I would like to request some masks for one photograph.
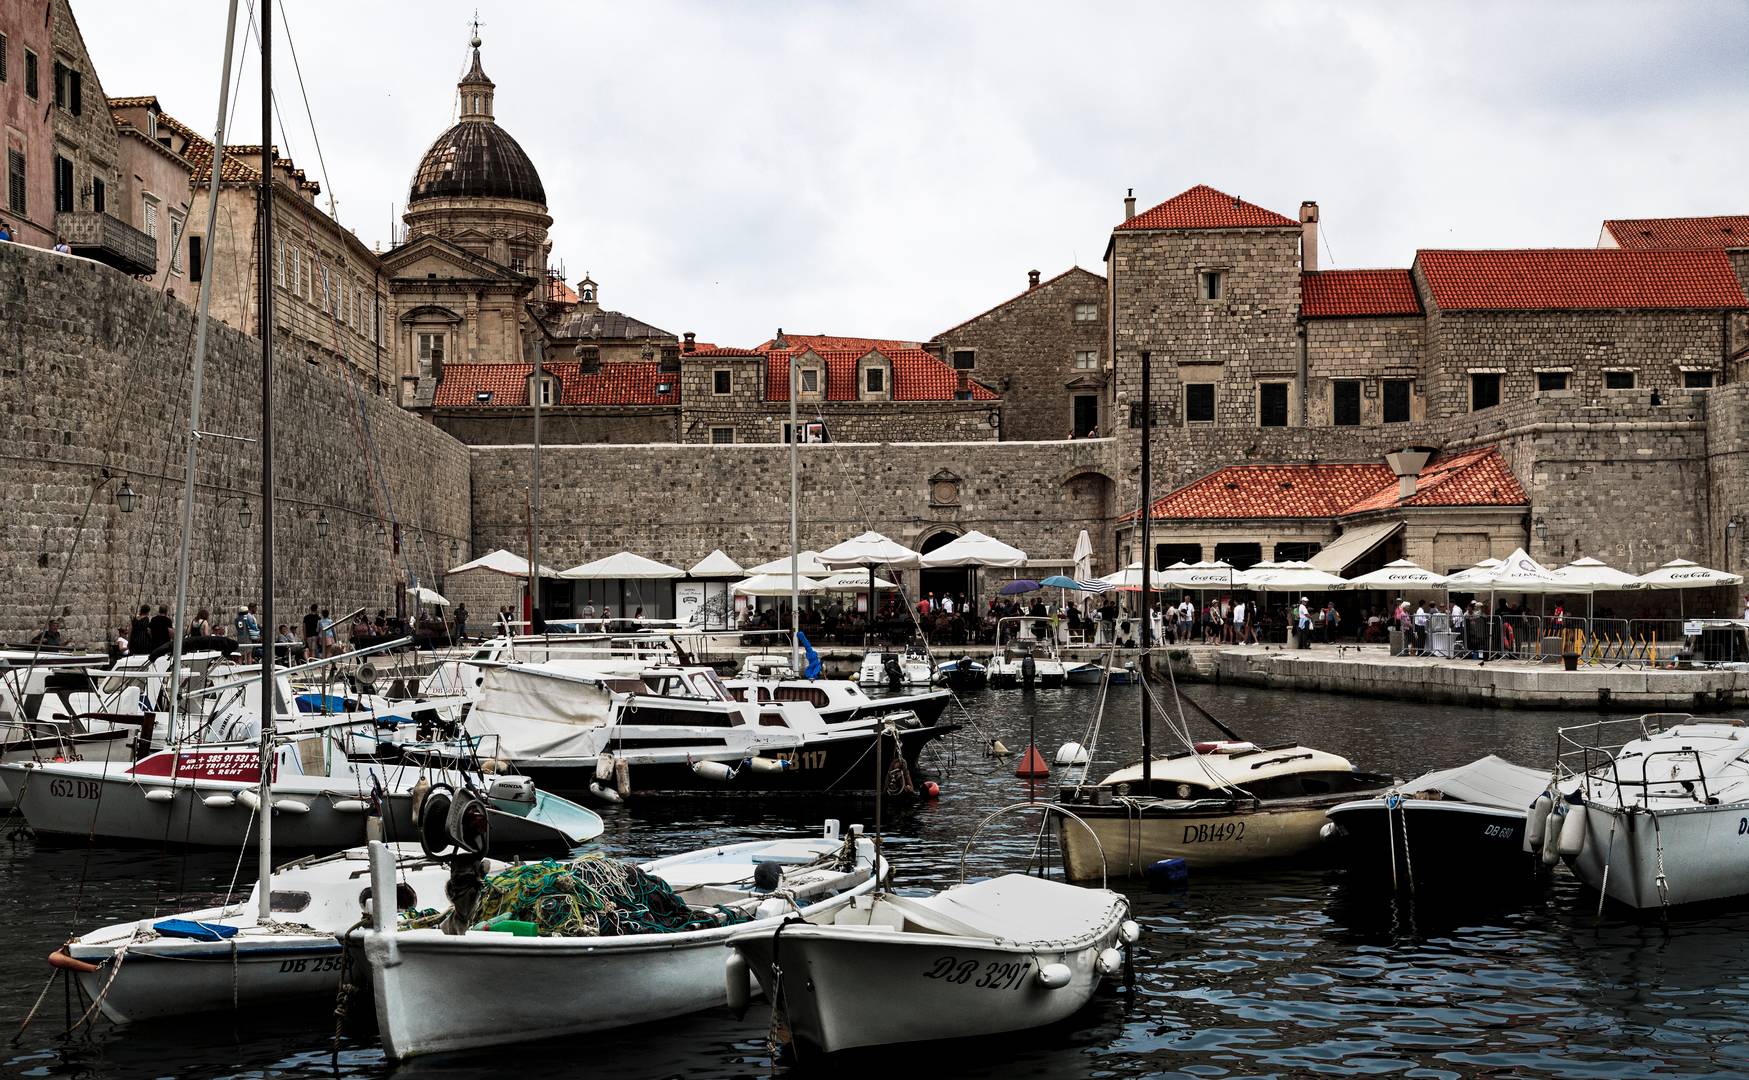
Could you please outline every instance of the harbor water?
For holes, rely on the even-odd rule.
[[[903,1071],[943,1077],[1291,1077],[1321,1075],[1609,1077],[1749,1076],[1749,904],[1640,918],[1612,908],[1597,918],[1595,898],[1562,869],[1545,889],[1520,890],[1481,878],[1455,895],[1396,898],[1318,866],[1270,867],[1224,877],[1198,873],[1193,861],[1187,889],[1154,893],[1138,882],[1121,883],[1144,929],[1132,992],[1114,988],[1066,1025],[1012,1036],[794,1064],[791,1076]],[[0,1053],[6,1075],[41,1077],[381,1077],[389,1072],[366,1017],[352,1017],[337,1040],[332,1009],[187,1018],[125,1030],[99,1022],[91,1033],[59,1037],[79,1008],[56,985],[21,1040]],[[75,930],[198,906],[250,881],[252,857],[39,845],[9,819],[0,838],[0,1013],[8,1036],[44,990],[47,954]],[[1185,691],[1246,737],[1261,742],[1298,741],[1347,756],[1361,768],[1407,776],[1493,754],[1539,768],[1552,760],[1555,727],[1584,721],[1580,714],[1494,711],[1197,685]],[[414,1061],[396,1074],[463,1080],[501,1076],[746,1077],[772,1072],[760,1002],[739,1022],[722,1010],[591,1037]],[[986,813],[1028,797],[1008,762],[985,758],[971,729],[955,750],[925,753],[925,764],[944,788],[939,799],[898,808],[886,820],[886,846],[900,888],[940,888],[958,880],[962,852]],[[724,798],[611,807],[601,846],[618,854],[651,856],[781,831],[813,831],[826,816],[873,824],[871,802]],[[1032,725],[1048,758],[1063,741],[1083,739],[1098,690],[986,691],[964,699],[971,719],[1020,751]],[[1034,844],[1037,816],[1000,817],[978,837],[965,863],[970,877],[1021,868]],[[1113,687],[1099,738],[1095,775],[1138,756],[1137,689]],[[473,987],[484,1000],[540,993],[535,985]],[[1212,734],[1185,710],[1198,738]]]

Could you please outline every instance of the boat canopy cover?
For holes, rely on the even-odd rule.
[[[1493,754],[1470,763],[1449,769],[1430,772],[1400,785],[1400,790],[1407,793],[1437,792],[1445,797],[1466,802],[1506,809],[1526,810],[1547,787],[1550,779],[1547,771],[1515,765]]]
[[[1154,760],[1151,771],[1152,781],[1164,783],[1186,783],[1208,787],[1222,786],[1216,778],[1228,785],[1243,787],[1245,783],[1298,773],[1349,772],[1354,768],[1348,759],[1308,747],[1296,745],[1234,754],[1224,753],[1188,754]],[[1140,783],[1142,776],[1141,763],[1137,762],[1111,774],[1101,781],[1102,786],[1124,783]]]
[[[591,680],[535,665],[518,665],[488,670],[467,721],[470,734],[486,738],[483,746],[518,761],[542,757],[594,756],[600,743],[593,732],[610,721],[613,693]],[[626,673],[636,678],[635,666]]]
[[[927,898],[901,898],[906,919],[941,933],[963,934],[970,928],[989,936],[1015,942],[1074,941],[1098,932],[1121,913],[1122,899],[1106,889],[1067,887],[1062,882],[1017,873],[959,886]],[[932,925],[931,915],[942,917]]]

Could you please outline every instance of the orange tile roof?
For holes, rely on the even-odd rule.
[[[545,370],[560,383],[559,406],[644,405],[679,405],[679,375],[660,372],[658,362],[604,362],[596,372],[584,374],[578,361],[548,362]],[[534,365],[523,363],[453,363],[446,366],[432,401],[435,407],[456,408],[528,407],[528,385]],[[492,399],[485,403],[478,402],[476,394],[490,391]],[[666,393],[658,392],[662,383],[671,387]]]
[[[157,98],[153,95],[140,95],[138,96],[108,97],[107,102],[111,108],[146,107],[151,108],[161,108]]]
[[[816,334],[785,334],[790,350],[797,352],[811,349],[817,352],[827,351],[860,351],[865,355],[870,350],[907,349],[917,348],[922,344],[916,341]],[[764,353],[775,351],[774,340],[768,340],[753,348],[755,352]]]
[[[1398,480],[1386,465],[1370,463],[1320,463],[1228,466],[1207,475],[1164,496],[1151,506],[1153,519],[1332,518],[1400,506],[1509,506],[1526,504],[1524,492],[1495,447],[1486,447],[1432,460],[1419,475],[1416,494],[1404,503],[1397,500]]]
[[[1739,248],[1749,247],[1749,214],[1719,216],[1606,220],[1603,226],[1621,249],[1677,248],[1688,249]]]
[[[1362,270],[1331,270],[1303,273],[1301,279],[1301,316],[1311,318],[1404,315],[1420,315],[1422,310],[1410,271],[1393,269],[1366,269]]]
[[[1116,226],[1117,230],[1134,230],[1203,229],[1299,227],[1298,221],[1226,194],[1206,185],[1198,185]]]
[[[1724,251],[1590,249],[1424,250],[1417,253],[1416,262],[1426,279],[1435,305],[1443,310],[1733,309],[1749,306],[1741,285]]]
[[[903,349],[808,350],[774,351],[767,354],[766,375],[766,400],[788,402],[789,358],[810,350],[825,362],[827,371],[825,399],[829,401],[855,401],[859,399],[857,380],[858,362],[871,352],[878,351],[890,361],[892,372],[891,401],[955,401],[959,381],[957,372],[932,354],[917,348]],[[973,401],[998,401],[1000,395],[974,380],[969,383]]]

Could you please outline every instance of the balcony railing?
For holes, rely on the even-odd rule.
[[[55,216],[56,234],[64,239],[76,254],[96,260],[133,275],[152,275],[156,273],[157,245],[155,238],[106,213],[97,211],[57,212]]]

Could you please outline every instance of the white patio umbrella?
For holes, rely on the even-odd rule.
[[[796,557],[798,573],[804,576],[820,577],[832,573],[835,568],[826,565],[820,561],[819,552],[809,549],[798,551]],[[746,569],[746,573],[751,576],[770,574],[790,575],[791,569],[791,557],[785,556]]]
[[[574,580],[609,580],[628,581],[669,580],[686,576],[683,570],[628,551],[621,551],[612,555],[570,568],[561,573],[561,577]],[[635,589],[639,604],[643,602],[641,587]],[[624,598],[622,586],[621,596],[623,616]]]
[[[1586,593],[1588,601],[1587,628],[1594,627],[1594,596],[1597,591],[1626,591],[1646,588],[1644,581],[1637,576],[1617,569],[1591,557],[1584,557],[1555,570],[1554,574]],[[1587,633],[1595,632],[1588,628]]]
[[[433,590],[422,586],[406,589],[408,595],[416,598],[419,603],[445,607],[450,606],[450,601]]]
[[[1251,570],[1244,572],[1239,584],[1254,591],[1267,592],[1324,592],[1346,589],[1349,583],[1343,578],[1318,569],[1303,561],[1287,561],[1266,565],[1253,566]]]
[[[497,549],[480,557],[450,569],[445,573],[454,574],[479,569],[483,569],[510,576],[527,578],[529,571],[529,564],[526,558],[503,549]],[[543,577],[557,578],[561,576],[560,572],[543,565],[540,572]]]
[[[687,576],[698,578],[742,577],[749,572],[720,549],[716,549],[687,570]]]
[[[898,588],[897,584],[875,576],[871,581],[858,571],[838,571],[817,580],[823,591],[830,592],[856,592],[863,591],[871,585],[878,590],[890,590]]]
[[[834,570],[864,567],[867,571],[867,618],[865,624],[865,645],[877,611],[875,592],[875,568],[879,566],[891,569],[911,569],[921,566],[921,554],[875,531],[871,530],[819,552],[819,562]]]
[[[789,596],[794,590],[807,595],[825,591],[819,580],[804,576],[795,577],[793,586],[791,576],[767,573],[755,575],[731,585],[731,592],[758,597],[774,597]]]
[[[984,567],[1015,568],[1026,566],[1027,561],[1026,552],[977,531],[971,531],[930,552],[920,555],[919,565],[924,568]]]
[[[1094,580],[1114,588],[1133,591],[1139,591],[1142,579],[1142,563],[1138,561],[1123,569]],[[1166,588],[1171,582],[1166,572],[1155,570],[1150,577],[1151,588],[1158,590]]]
[[[1739,575],[1704,567],[1685,559],[1676,559],[1638,577],[1645,588],[1663,590],[1673,589],[1678,590],[1743,584],[1744,578]],[[1685,621],[1685,599],[1679,594],[1679,618]]]
[[[1223,560],[1203,560],[1178,569],[1170,569],[1165,572],[1165,579],[1172,586],[1201,590],[1219,588],[1233,588],[1244,587],[1248,581],[1247,572],[1239,570]]]
[[[1399,559],[1369,573],[1347,580],[1348,588],[1399,590],[1432,589],[1446,587],[1447,577],[1422,568],[1411,560]]]

